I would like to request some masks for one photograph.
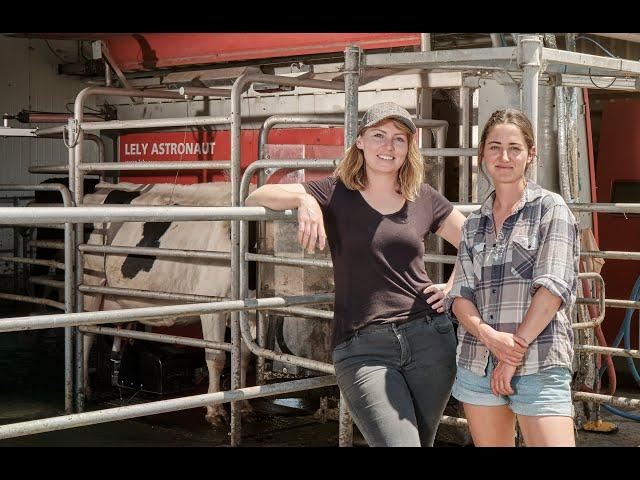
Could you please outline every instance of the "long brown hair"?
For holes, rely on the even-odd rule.
[[[414,135],[404,123],[392,119],[395,126],[408,136],[408,149],[407,156],[398,173],[399,192],[406,200],[413,201],[418,195],[420,186],[423,182],[424,170],[422,157],[414,139]],[[367,187],[366,169],[363,151],[357,147],[355,141],[348,150],[336,169],[334,173],[349,190],[363,190]],[[388,119],[384,119],[369,128],[373,128],[379,125]],[[363,134],[368,128],[358,134]]]

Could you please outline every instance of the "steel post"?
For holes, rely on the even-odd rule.
[[[538,84],[540,76],[542,51],[542,38],[538,35],[518,35],[518,55],[519,63],[523,71],[521,91],[521,99],[522,109],[529,119],[533,128],[534,137],[534,144],[538,136]],[[535,182],[537,179],[537,163],[534,158],[530,171],[530,179]]]

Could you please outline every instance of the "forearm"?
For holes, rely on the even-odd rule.
[[[535,294],[522,322],[516,331],[516,335],[522,338],[529,344],[546,328],[553,318],[562,304],[562,300],[544,287],[539,287]]]
[[[299,207],[302,200],[306,193],[291,192],[286,190],[275,184],[269,184],[261,187],[252,192],[245,200],[245,206],[263,206],[275,210],[279,210],[294,209]]]
[[[458,320],[466,330],[481,341],[486,344],[486,328],[492,328],[484,322],[475,304],[466,298],[459,297],[454,300],[452,307],[452,310]]]

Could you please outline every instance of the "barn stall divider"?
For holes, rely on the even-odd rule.
[[[78,205],[82,205],[82,176],[84,171],[101,171],[149,169],[175,169],[176,165],[166,162],[125,165],[120,163],[82,164],[82,143],[83,131],[91,129],[89,125],[82,122],[82,113],[83,101],[90,95],[94,94],[128,96],[132,95],[156,98],[176,98],[174,92],[150,91],[137,91],[98,87],[83,90],[76,99],[74,121],[67,126],[69,142],[65,141],[70,150],[69,164],[70,182]],[[199,117],[194,119],[172,119],[132,121],[98,122],[102,125],[94,130],[133,128],[145,128],[192,125],[206,125],[228,123],[228,118]],[[82,350],[81,332],[78,330],[76,344],[76,408],[81,412],[84,406],[82,383]],[[82,312],[82,293],[92,288],[82,285],[83,276],[81,258],[83,246],[76,242],[77,254],[76,282],[79,287],[75,311]],[[234,176],[239,179],[239,174],[234,175],[234,170],[239,170],[239,159],[235,168],[231,163],[213,162],[209,166],[202,162],[192,165],[180,161],[179,169],[189,168],[200,169],[204,167],[219,169],[224,167],[232,169],[232,181]],[[315,87],[335,88],[341,85],[328,82],[309,80],[293,80],[293,84],[304,84]],[[62,132],[64,137],[65,127],[56,127],[39,131],[41,135],[49,135]],[[256,77],[252,82],[278,79],[269,75]],[[159,297],[163,294],[138,292],[140,296]],[[197,252],[182,253],[176,255],[197,255]],[[78,232],[82,227],[81,223],[75,221]],[[283,78],[282,82],[291,83],[293,79]],[[117,293],[113,289],[109,289],[109,294]],[[180,298],[180,300],[194,300],[194,298]],[[233,437],[240,437],[232,433],[232,445],[234,442]],[[214,90],[205,92],[216,95]],[[164,252],[164,256],[171,256],[171,253]],[[234,415],[232,405],[232,425]],[[233,358],[235,349],[231,348]],[[37,210],[31,209],[32,215]],[[133,294],[129,291],[120,293]],[[165,298],[172,294],[164,294]],[[237,197],[237,186],[235,190]]]

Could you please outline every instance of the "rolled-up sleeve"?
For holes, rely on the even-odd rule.
[[[452,306],[455,299],[459,297],[465,298],[475,303],[475,283],[473,265],[473,259],[470,248],[467,241],[467,222],[462,226],[461,238],[454,270],[454,282],[451,289],[444,299],[444,305],[445,311],[450,318],[456,318],[452,310]]]
[[[533,277],[530,292],[532,297],[541,285],[553,294],[561,298],[564,306],[572,305],[575,299],[579,264],[579,253],[578,228],[574,217],[566,205],[555,205],[541,218],[539,239],[540,243],[533,272]]]

